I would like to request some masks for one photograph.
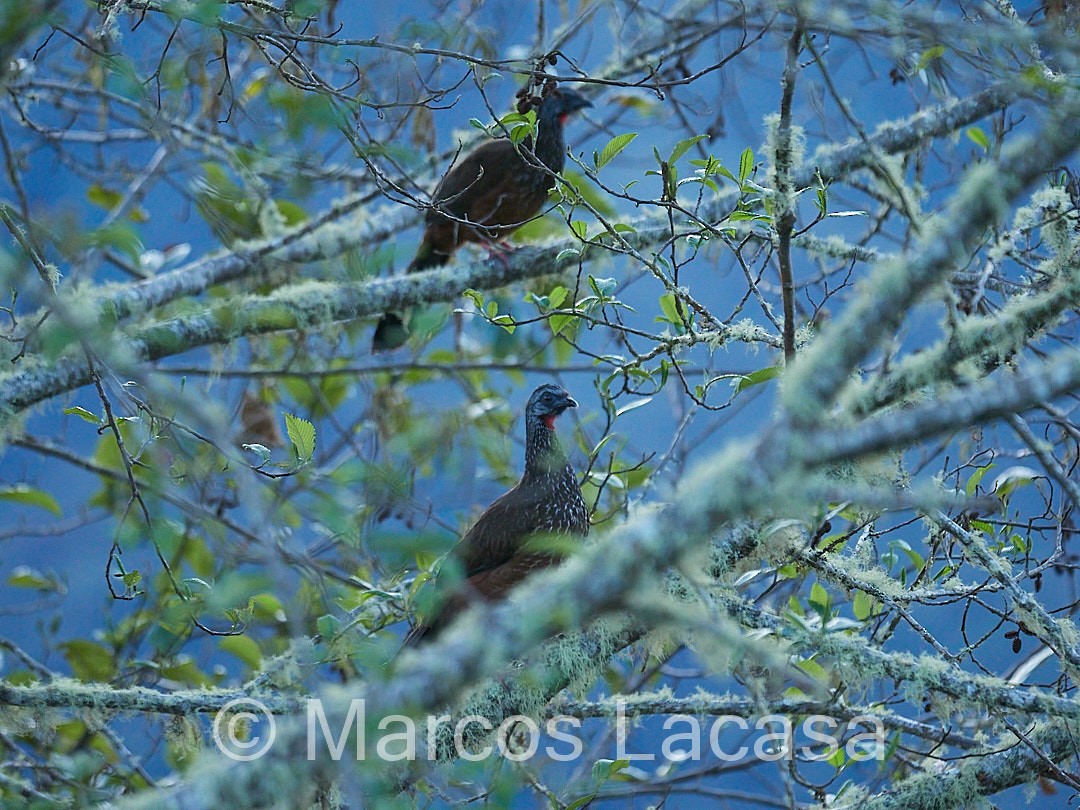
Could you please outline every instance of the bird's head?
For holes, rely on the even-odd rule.
[[[574,90],[566,89],[557,89],[542,100],[541,107],[542,113],[547,113],[558,119],[559,123],[565,123],[568,116],[582,109],[593,106],[591,102]]]
[[[554,419],[568,408],[577,407],[577,403],[562,386],[551,384],[546,384],[537,388],[531,396],[526,409],[526,419],[531,422],[539,422],[549,430],[554,430]]]

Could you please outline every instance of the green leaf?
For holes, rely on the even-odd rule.
[[[965,133],[968,138],[983,149],[984,151],[988,151],[990,147],[990,142],[985,132],[979,126],[971,126],[966,129]]]
[[[760,369],[745,375],[740,375],[737,379],[732,381],[735,388],[736,393],[740,393],[745,390],[756,385],[766,382],[779,376],[784,369],[780,366],[774,366]]]
[[[817,189],[815,203],[821,215],[825,217],[828,213],[828,192],[827,187],[822,186]]]
[[[55,591],[59,590],[57,581],[28,566],[23,565],[15,568],[9,576],[7,581],[11,586],[43,591]]]
[[[673,163],[681,157],[692,147],[701,140],[706,138],[706,135],[697,135],[692,137],[682,140],[676,144],[668,160],[669,163]]]
[[[517,327],[517,326],[512,317],[507,314],[503,314],[491,319],[491,323],[500,327],[510,334],[513,334]]]
[[[87,196],[90,202],[108,211],[116,207],[123,200],[123,195],[119,192],[115,190],[106,188],[100,185],[95,183],[87,190]]]
[[[101,424],[101,419],[96,415],[81,406],[74,406],[63,409],[64,415],[76,415],[87,422],[96,426]]]
[[[748,147],[742,153],[740,158],[739,175],[740,182],[745,181],[750,175],[754,167],[754,154],[752,148]]]
[[[143,250],[143,244],[136,230],[126,223],[121,221],[115,221],[109,225],[91,231],[87,237],[90,244],[96,247],[111,247],[118,250],[134,261],[138,261],[139,257]]]
[[[995,466],[994,462],[986,465],[977,469],[969,478],[965,486],[965,491],[966,495],[970,496],[974,495],[979,484],[987,472]]]
[[[936,45],[924,51],[915,67],[914,71],[919,72],[923,70],[932,62],[938,59],[944,55],[947,48],[943,45]]]
[[[556,309],[560,308],[566,299],[569,293],[567,288],[561,286],[557,286],[548,293],[548,307],[552,309]]]
[[[998,498],[1004,500],[1015,490],[1026,485],[1039,478],[1043,477],[1034,469],[1020,465],[1010,467],[997,476],[994,482],[993,489]]]
[[[304,464],[310,461],[315,451],[315,429],[312,423],[286,412],[285,419],[287,434],[295,450],[299,463]]]
[[[828,674],[822,666],[812,659],[808,659],[799,660],[796,665],[802,671],[819,681],[823,682],[828,680]]]
[[[242,635],[226,636],[218,645],[220,650],[233,654],[252,669],[257,669],[262,662],[262,652],[257,642],[248,636]]]
[[[598,786],[602,784],[619,772],[629,766],[629,760],[625,759],[612,760],[606,759],[598,759],[594,764],[592,768],[592,776]]]
[[[728,217],[728,220],[733,222],[740,221],[768,221],[768,217],[748,211],[736,210],[731,213]]]
[[[577,317],[572,314],[564,314],[560,313],[551,315],[548,320],[550,327],[554,335],[559,335],[569,326],[577,321]]]
[[[271,458],[271,450],[262,444],[254,443],[246,443],[242,445],[242,449],[250,451],[255,453],[259,456],[262,463],[266,463]]]
[[[815,582],[812,587],[809,602],[824,617],[828,611],[831,603],[830,595],[820,583]]]
[[[616,418],[624,414],[646,405],[653,400],[652,396],[645,397],[636,399],[618,409],[615,413]]]
[[[8,487],[0,487],[0,499],[26,505],[36,506],[45,509],[58,517],[62,515],[61,507],[54,497],[46,492],[23,483],[19,483]]]
[[[616,136],[609,141],[602,149],[598,155],[594,155],[594,162],[597,170],[601,169],[609,163],[619,154],[637,137],[637,133],[625,133]]]
[[[878,612],[876,602],[873,598],[863,591],[857,591],[853,601],[853,613],[856,619],[861,621],[865,621]]]
[[[318,633],[324,642],[329,641],[336,636],[341,623],[338,618],[330,614],[325,614],[316,620],[316,626]]]
[[[683,326],[683,319],[680,315],[680,308],[673,293],[666,293],[660,297],[659,303],[664,316],[656,319],[659,321],[666,321],[680,327]]]
[[[97,681],[102,682],[110,680],[115,672],[115,662],[112,652],[100,644],[87,640],[76,639],[71,641],[65,642],[60,645],[75,677],[83,681]]]
[[[463,292],[463,297],[464,297],[472,301],[479,311],[483,311],[485,303],[485,298],[482,292],[472,289],[468,289]]]
[[[613,278],[597,278],[590,275],[588,281],[590,287],[598,297],[605,298],[615,291],[618,284],[617,280]]]

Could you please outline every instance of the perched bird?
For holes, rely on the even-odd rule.
[[[541,209],[555,181],[549,172],[559,173],[564,167],[566,150],[564,127],[569,114],[593,105],[576,91],[553,89],[539,103],[537,110],[537,133],[535,145],[530,138],[517,147],[507,138],[494,139],[481,144],[450,169],[432,195],[432,206],[426,214],[423,241],[405,272],[415,272],[447,263],[454,251],[465,242],[488,244],[503,238],[535,216]],[[397,348],[405,342],[407,331],[399,314],[387,313],[380,320],[373,339],[373,352]]]
[[[554,426],[555,417],[577,404],[562,387],[546,383],[537,388],[530,397],[525,413],[526,431],[525,471],[519,483],[492,503],[465,535],[448,557],[452,566],[460,569],[462,578],[439,603],[434,612],[412,628],[405,638],[403,646],[411,646],[434,637],[473,602],[499,600],[533,571],[560,562],[559,553],[542,542],[551,535],[585,537],[589,529],[588,511],[574,472],[558,442]],[[541,541],[531,548],[530,541],[537,538]]]

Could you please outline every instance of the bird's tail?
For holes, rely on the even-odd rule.
[[[450,258],[450,254],[436,250],[428,241],[424,240],[413,259],[406,269],[406,273],[417,272],[446,264]]]
[[[400,315],[392,312],[382,315],[376,327],[372,340],[372,353],[392,350],[404,345],[408,337],[408,331]]]
[[[390,312],[383,315],[377,325],[372,342],[372,352],[376,352],[392,350],[404,345],[408,337],[408,330],[401,315],[397,313]],[[448,262],[450,255],[436,250],[425,240],[421,245],[417,253],[406,269],[405,273],[412,273],[443,265]]]

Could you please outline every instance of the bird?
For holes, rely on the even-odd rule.
[[[559,443],[555,430],[555,419],[569,408],[577,407],[577,403],[563,387],[545,383],[534,390],[525,409],[525,467],[520,481],[490,505],[449,554],[443,565],[458,569],[462,578],[445,589],[434,610],[410,629],[401,648],[412,647],[437,637],[458,615],[475,602],[501,600],[516,585],[536,570],[557,564],[562,558],[548,538],[585,538],[589,530],[589,512],[573,469]],[[529,545],[536,538],[542,542]]]
[[[593,105],[579,93],[569,89],[550,88],[537,106],[537,132],[535,145],[529,137],[519,147],[507,138],[492,139],[479,145],[451,168],[436,187],[425,220],[425,228],[420,247],[405,272],[410,273],[446,264],[455,250],[465,242],[488,244],[504,238],[538,214],[554,185],[553,173],[561,172],[565,164],[566,146],[564,134],[565,123],[571,114]],[[373,353],[402,346],[409,335],[400,314],[390,312],[383,315],[377,325],[372,344]]]

